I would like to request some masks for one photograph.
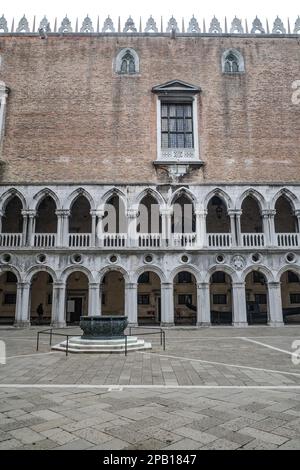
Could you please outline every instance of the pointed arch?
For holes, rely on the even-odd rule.
[[[221,57],[222,72],[225,73],[241,73],[245,72],[245,67],[243,55],[242,56],[241,52],[236,49],[232,48],[231,48],[224,51]]]
[[[60,209],[61,207],[60,201],[56,193],[50,189],[49,188],[45,188],[36,193],[33,197],[32,205],[31,209],[36,210],[37,210],[42,201],[47,197],[51,197],[54,201],[56,206],[56,210]]]
[[[140,69],[140,64],[139,57],[137,53],[133,48],[129,47],[125,48],[122,48],[118,53],[115,59],[115,72],[121,74],[134,74],[139,73]],[[122,67],[124,58],[127,57],[128,55],[128,65],[124,71]]]
[[[113,187],[103,194],[101,198],[101,201],[98,207],[98,210],[104,209],[105,204],[109,201],[110,198],[114,196],[118,196],[122,201],[124,205],[124,206],[126,210],[127,204],[127,199],[125,193],[118,188],[117,187]]]
[[[270,208],[275,210],[275,206],[278,199],[283,196],[284,197],[289,201],[293,209],[293,210],[300,209],[300,205],[298,197],[291,191],[289,189],[285,188],[281,188],[273,197],[271,201]]]
[[[14,188],[10,188],[0,196],[0,209],[4,212],[9,201],[15,197],[17,197],[21,200],[23,210],[27,210],[27,205],[25,197],[18,189]]]
[[[220,188],[215,188],[207,194],[204,200],[204,207],[207,209],[209,203],[212,198],[216,196],[222,199],[226,203],[227,209],[227,210],[232,209],[233,209],[233,203],[231,198],[225,191]]]
[[[267,203],[264,197],[260,192],[253,188],[249,188],[243,192],[238,198],[236,204],[236,209],[241,210],[242,205],[244,201],[247,197],[251,197],[256,200],[260,208],[260,211],[267,209]]]
[[[81,196],[85,197],[88,201],[90,205],[91,210],[95,210],[95,203],[93,198],[89,192],[84,189],[85,188],[80,187],[73,191],[68,197],[66,201],[66,207],[64,207],[64,209],[71,210],[72,207],[76,200]]]
[[[184,187],[180,187],[171,195],[168,201],[168,205],[170,206],[175,203],[177,199],[183,195],[190,199],[193,204],[194,208],[196,206],[197,200],[196,195],[188,188]]]
[[[160,206],[161,207],[163,207],[166,203],[162,195],[157,191],[152,188],[146,188],[142,191],[135,197],[134,204],[139,205],[140,203],[146,196],[150,196],[154,198]]]

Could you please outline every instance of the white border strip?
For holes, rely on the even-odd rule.
[[[257,385],[253,386],[241,385],[242,386],[234,385],[218,385],[214,386],[208,385],[121,385],[115,384],[108,385],[94,384],[21,384],[15,383],[7,384],[0,384],[0,389],[73,389],[96,389],[112,391],[121,391],[124,389],[141,389],[157,390],[162,389],[166,390],[181,389],[202,390],[209,389],[231,389],[246,390],[250,389],[259,390],[300,390],[300,385]]]

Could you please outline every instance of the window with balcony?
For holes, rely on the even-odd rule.
[[[198,125],[197,96],[201,90],[198,86],[191,85],[179,80],[174,80],[155,87],[151,91],[157,95],[157,159],[155,164],[159,164],[159,162],[182,163],[200,163],[199,150]]]

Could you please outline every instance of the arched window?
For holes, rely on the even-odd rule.
[[[122,74],[135,74],[139,72],[139,59],[137,54],[134,49],[128,48],[124,49],[122,49],[118,54],[116,58],[116,72]]]
[[[233,74],[236,73],[244,72],[244,62],[243,57],[239,51],[235,50],[228,50],[223,53],[222,58],[222,69],[223,73]]]
[[[128,50],[127,53],[123,56],[122,60],[121,69],[121,73],[130,74],[135,73],[135,62],[134,58]]]

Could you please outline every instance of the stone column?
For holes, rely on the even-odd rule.
[[[62,237],[61,242],[63,247],[69,247],[69,221],[70,211],[68,210],[63,210],[62,213]]]
[[[297,223],[296,232],[300,233],[300,210],[295,210],[294,213],[294,215],[297,219]]]
[[[98,246],[103,246],[103,220],[105,212],[104,209],[102,209],[96,211],[96,215],[98,219],[96,225],[96,236],[95,245]]]
[[[88,311],[88,315],[91,316],[100,316],[100,287],[99,283],[89,283],[89,290]]]
[[[51,326],[58,328],[62,328],[66,326],[66,284],[62,282],[53,283],[52,304],[51,322]]]
[[[96,245],[96,220],[97,212],[98,211],[92,210],[90,212],[92,218],[92,222],[91,239],[91,247],[95,247]]]
[[[137,326],[138,324],[138,314],[137,297],[137,293],[138,287],[137,283],[131,283],[127,282],[126,284],[125,282],[125,316],[127,316],[130,326]]]
[[[232,239],[232,246],[236,246],[237,244],[236,232],[235,223],[235,212],[234,210],[230,210],[229,209],[228,214],[230,218],[231,235]]]
[[[268,282],[268,324],[275,327],[284,325],[283,320],[282,304],[281,293],[281,282]]]
[[[1,209],[0,214],[0,233],[2,233],[2,218],[4,215],[3,211]]]
[[[232,299],[233,321],[233,325],[236,327],[244,327],[248,326],[247,316],[246,303],[245,286],[245,282],[232,282]]]
[[[127,232],[128,236],[128,240],[127,240],[129,248],[130,247],[134,247],[138,246],[138,237],[136,227],[137,222],[138,210],[136,209],[128,209],[127,212],[128,228]]]
[[[62,242],[63,238],[63,217],[64,211],[62,210],[56,210],[55,213],[57,217],[57,232],[56,245],[57,247],[61,247],[63,246]]]
[[[2,149],[3,138],[5,129],[6,104],[8,95],[10,91],[10,89],[2,82],[0,85],[0,153]]]
[[[266,246],[270,246],[271,244],[270,234],[269,215],[269,210],[264,210],[262,211],[263,225],[263,230],[265,237],[265,244]]]
[[[167,247],[170,243],[171,231],[171,223],[172,209],[168,208],[162,208],[161,210],[160,208],[160,213],[162,221],[162,242],[163,246]]]
[[[210,283],[197,283],[197,326],[210,326],[211,322],[210,303]]]
[[[161,283],[161,326],[174,326],[174,302],[173,283]]]
[[[277,246],[277,239],[275,231],[275,218],[276,210],[270,210],[269,213],[269,225],[270,241],[270,245],[273,246]]]
[[[194,214],[195,212],[196,222],[196,242],[197,248],[203,248],[206,244],[206,219],[207,211],[201,208],[201,209],[196,208]]]
[[[236,217],[236,232],[237,240],[236,238],[237,246],[241,247],[242,245],[242,241],[241,224],[241,218],[242,212],[241,210],[237,210],[235,211]]]
[[[27,211],[28,219],[28,232],[27,245],[32,246],[34,246],[34,242],[35,226],[36,211],[34,210],[29,210]]]
[[[17,284],[17,291],[15,321],[14,326],[19,327],[30,327],[30,286],[31,286],[29,282],[21,282]]]

